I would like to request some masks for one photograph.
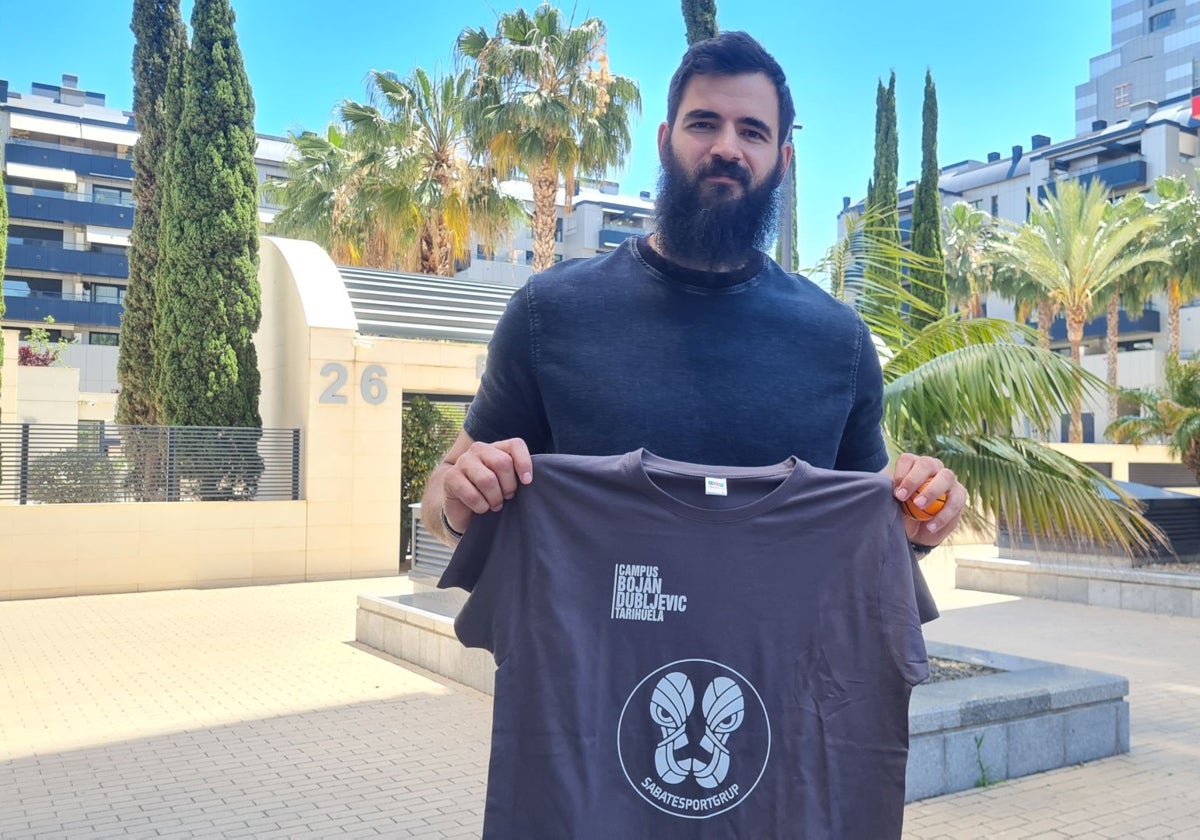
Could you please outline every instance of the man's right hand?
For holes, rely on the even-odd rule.
[[[525,442],[518,437],[492,443],[475,442],[465,431],[460,431],[458,438],[428,480],[422,506],[426,528],[443,536],[443,542],[453,542],[453,535],[444,532],[440,520],[443,511],[448,524],[457,532],[465,532],[473,515],[500,510],[504,501],[513,498],[519,486],[532,482],[532,460]]]

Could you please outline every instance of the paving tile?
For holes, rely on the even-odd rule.
[[[478,837],[481,829],[490,721],[490,697],[354,643],[356,595],[404,593],[407,580],[381,579],[0,602],[0,789],[17,794],[14,806],[0,809],[0,837],[78,837],[78,824],[92,822],[86,836],[153,836],[156,829],[181,836]],[[1195,698],[1200,686],[1200,620],[954,589],[952,557],[923,561],[943,615],[925,628],[929,639],[1120,674],[1129,679],[1131,708],[1118,708],[1116,726],[1133,730],[1128,754],[913,803],[906,808],[905,837],[926,840],[972,837],[1186,837],[1200,825],[1200,805],[1191,788],[1200,724]],[[1095,721],[1066,722],[1060,739],[1071,758],[1087,758],[1093,734],[1113,727],[1112,712],[1097,712]],[[1115,603],[1110,594],[1089,591],[1089,599]],[[975,747],[950,750],[965,763]]]

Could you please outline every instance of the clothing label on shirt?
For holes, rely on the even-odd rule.
[[[687,608],[687,595],[663,593],[663,580],[659,574],[659,567],[655,565],[637,564],[617,564],[614,569],[614,580],[611,615],[611,619],[657,622],[663,622],[666,612],[685,612]]]
[[[727,483],[725,478],[705,477],[705,494],[712,496],[727,496]]]

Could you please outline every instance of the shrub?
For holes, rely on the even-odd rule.
[[[39,456],[30,463],[28,483],[28,498],[32,501],[47,503],[102,503],[118,501],[119,474],[116,466],[106,455],[93,451],[69,449],[60,452]]]

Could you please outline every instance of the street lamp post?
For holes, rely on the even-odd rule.
[[[790,165],[792,171],[785,172],[781,200],[783,204],[783,223],[780,235],[780,261],[784,270],[789,272],[793,271],[794,259],[793,255],[797,246],[796,239],[796,204],[795,187],[796,181],[794,168],[797,164],[795,150],[793,155]],[[794,124],[791,128],[790,137],[794,151],[796,132],[804,127],[799,124]]]

